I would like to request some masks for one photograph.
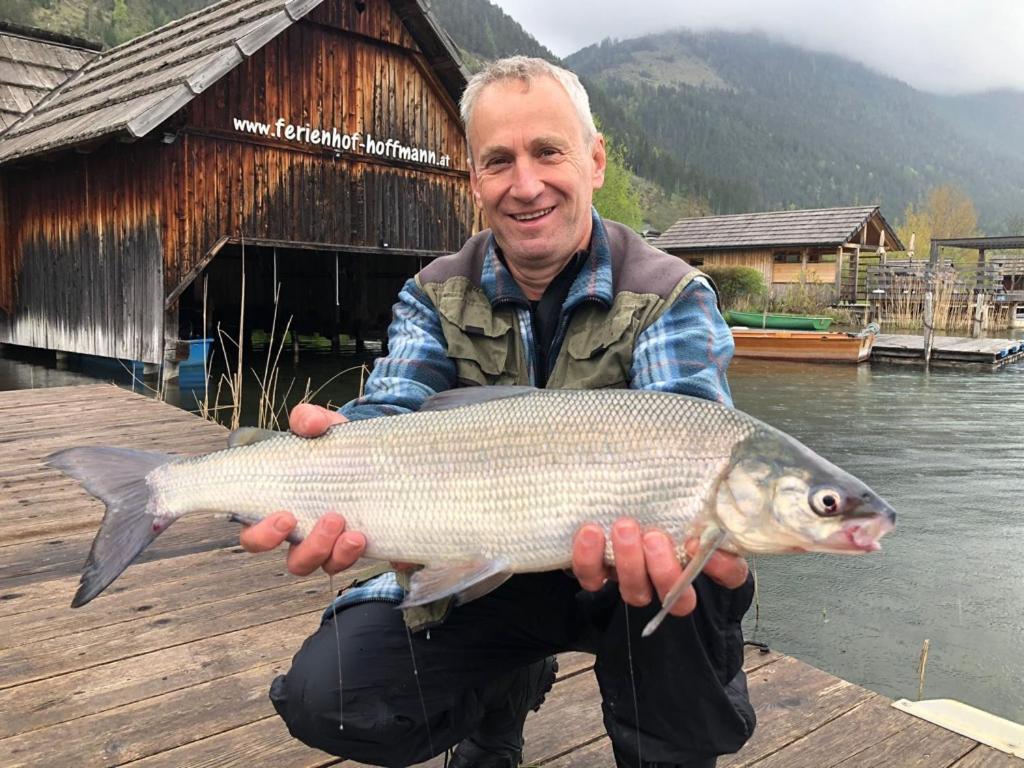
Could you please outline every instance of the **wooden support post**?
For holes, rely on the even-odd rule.
[[[843,247],[841,244],[837,249],[835,281],[835,288],[837,301],[842,298],[842,279],[843,257]]]
[[[859,265],[861,248],[858,244],[854,250],[851,266],[852,286],[852,292],[848,298],[851,304],[856,303],[858,294],[859,284]]]
[[[979,248],[976,266],[976,275],[974,291],[974,311],[972,325],[972,338],[979,338],[984,331],[987,300],[987,294],[985,288],[986,251]]]
[[[806,276],[808,267],[809,255],[809,249],[806,248],[801,251],[801,262],[800,281],[801,285],[806,284]]]
[[[333,323],[331,329],[331,346],[332,356],[336,357],[340,356],[340,342],[339,338],[340,330],[340,256],[338,252],[334,252],[334,277],[335,297],[333,319]]]
[[[366,330],[369,325],[368,320],[367,271],[366,259],[357,259],[356,264],[356,291],[355,312],[356,320],[355,331],[356,353],[362,355],[365,351],[365,336]]]
[[[935,284],[938,266],[939,248],[937,243],[932,242],[929,263],[926,272],[926,291],[924,299],[923,328],[924,335],[923,352],[926,364],[930,362],[934,336],[934,308]]]
[[[972,320],[972,337],[977,339],[981,337],[986,326],[987,308],[987,298],[986,294],[982,292],[977,292],[975,296],[974,314]]]

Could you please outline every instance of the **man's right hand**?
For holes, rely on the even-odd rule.
[[[366,545],[365,537],[361,533],[345,530],[345,520],[340,514],[327,513],[317,522],[310,533],[300,544],[291,545],[287,558],[287,568],[292,574],[304,576],[321,567],[330,575],[351,567],[362,555]],[[297,521],[290,512],[282,511],[270,515],[259,523],[244,529],[240,536],[241,547],[250,552],[264,552],[278,547],[294,529]],[[297,405],[289,415],[289,427],[295,434],[308,438],[320,437],[330,426],[348,421],[341,414],[316,405],[306,403]]]

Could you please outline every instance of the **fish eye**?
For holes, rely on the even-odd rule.
[[[820,516],[835,516],[840,513],[842,496],[838,491],[828,488],[820,488],[813,491],[810,497],[810,504],[813,511]]]

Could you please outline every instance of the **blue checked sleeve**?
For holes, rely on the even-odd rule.
[[[717,307],[715,293],[704,280],[697,278],[690,282],[659,318],[640,334],[635,345],[630,384],[631,388],[673,392],[713,400],[731,406],[733,401],[725,373],[734,353],[734,342],[730,331]]]
[[[387,357],[379,358],[365,384],[363,396],[342,406],[338,411],[351,420],[355,420],[402,413],[417,410],[427,398],[438,392],[454,387],[456,379],[455,363],[447,356],[445,342],[438,314],[433,304],[413,278],[405,283],[393,308],[393,320],[388,330],[389,352]]]

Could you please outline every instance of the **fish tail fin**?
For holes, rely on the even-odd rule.
[[[156,515],[156,505],[146,478],[152,470],[176,459],[170,455],[126,449],[97,447],[78,447],[57,452],[46,458],[47,465],[61,470],[81,483],[87,491],[106,505],[106,511],[83,570],[79,587],[71,604],[73,608],[85,605],[109,586],[142,551],[172,523],[174,519]]]

